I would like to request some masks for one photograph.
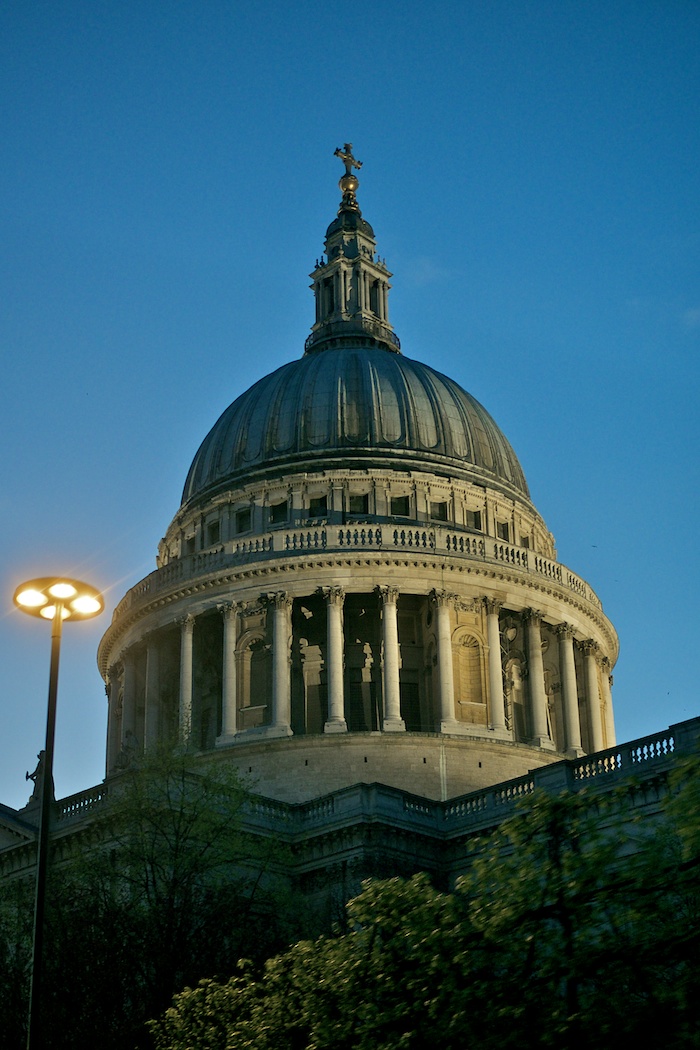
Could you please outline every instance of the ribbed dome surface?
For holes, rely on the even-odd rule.
[[[511,446],[486,410],[454,381],[418,362],[377,347],[352,346],[309,354],[287,364],[257,382],[226,409],[203,442],[189,470],[183,493],[183,505],[260,476],[271,477],[291,472],[343,467],[421,470],[464,477],[530,498],[524,474]]]

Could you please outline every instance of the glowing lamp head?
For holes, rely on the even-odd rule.
[[[104,600],[100,592],[90,585],[77,580],[59,577],[50,577],[31,580],[17,588],[14,595],[14,601],[18,608],[29,614],[52,620],[56,617],[58,608],[61,610],[61,619],[86,619],[96,616],[104,610]]]
[[[17,605],[24,609],[37,609],[47,604],[48,600],[46,594],[30,586],[26,585],[18,590],[14,596],[14,600]]]

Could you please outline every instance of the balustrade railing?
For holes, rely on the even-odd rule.
[[[578,759],[572,765],[573,780],[587,780],[614,772],[631,773],[639,771],[639,767],[674,754],[676,747],[675,736],[670,729],[660,733],[638,739],[627,744]]]
[[[337,526],[324,522],[314,526],[276,530],[253,537],[236,540],[229,546],[221,546],[212,551],[199,552],[176,559],[152,573],[130,589],[115,609],[113,620],[170,589],[176,588],[199,576],[228,570],[252,560],[289,556],[296,553],[359,550],[397,550],[416,551],[504,564],[526,573],[547,578],[569,589],[600,609],[601,602],[586,582],[561,564],[537,554],[531,550],[478,534],[459,532],[440,527],[424,527],[411,525],[359,523]]]
[[[482,829],[505,819],[518,802],[532,794],[538,787],[555,794],[565,790],[576,791],[589,786],[603,790],[618,783],[622,777],[634,775],[642,781],[658,776],[660,770],[667,769],[669,760],[678,753],[697,752],[700,742],[700,719],[693,719],[657,733],[575,760],[563,760],[537,769],[526,775],[444,802],[422,798],[379,784],[354,786],[305,803],[291,804],[257,795],[248,796],[242,812],[243,821],[253,831],[262,824],[300,832],[314,825],[329,825],[338,820],[345,822],[356,820],[369,811],[388,816],[403,814],[422,822],[429,821],[438,832],[441,827],[450,834]],[[57,824],[63,826],[93,817],[110,801],[110,784],[106,783],[68,797],[56,803]]]

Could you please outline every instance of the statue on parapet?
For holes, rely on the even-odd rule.
[[[45,750],[41,750],[37,756],[37,764],[35,769],[32,773],[26,772],[25,779],[33,782],[33,790],[27,804],[35,802],[41,802],[42,798],[44,781],[46,766],[46,754]],[[55,801],[55,792],[52,778],[51,789],[51,801]]]
[[[114,768],[116,770],[123,770],[127,769],[134,763],[139,751],[139,743],[134,733],[127,728],[121,749],[117,757]]]

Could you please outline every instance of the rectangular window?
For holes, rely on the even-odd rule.
[[[520,536],[520,546],[524,548],[530,548],[530,540],[529,536]]]
[[[323,496],[310,498],[309,505],[309,517],[324,517],[327,513],[327,496]]]
[[[286,522],[288,519],[288,501],[286,501],[270,505],[269,510],[269,520],[270,524],[278,524]]]
[[[447,502],[430,502],[430,517],[435,520],[442,521],[448,521],[448,506]]]
[[[189,555],[195,552],[195,536],[191,536],[186,538],[185,543],[185,553]]]
[[[332,277],[329,277],[324,280],[324,290],[325,296],[326,314],[330,314],[334,312],[335,306],[334,282]]]
[[[410,514],[410,496],[397,496],[390,499],[390,508],[392,516],[399,516],[408,517]]]
[[[482,531],[481,516],[481,511],[473,511],[467,510],[466,515],[466,523],[467,527],[478,531]]]
[[[368,494],[359,495],[357,494],[350,494],[348,497],[348,512],[351,514],[368,514],[369,500]]]
[[[498,538],[508,541],[510,540],[509,531],[509,524],[506,522],[497,522],[496,527],[496,531]]]
[[[220,522],[217,520],[207,524],[207,546],[212,546],[218,544],[220,539]]]
[[[238,511],[235,516],[235,529],[237,535],[251,530],[251,511],[249,507]]]

